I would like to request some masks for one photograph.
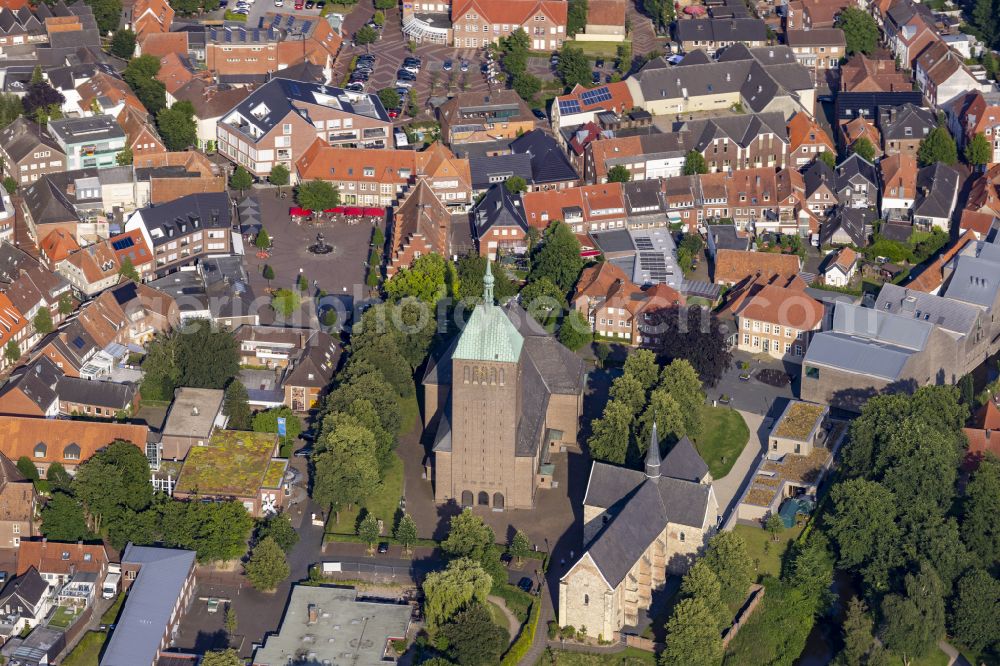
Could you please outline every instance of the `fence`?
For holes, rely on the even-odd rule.
[[[750,589],[749,599],[733,623],[723,636],[723,648],[726,648],[732,639],[736,636],[743,625],[750,617],[756,609],[763,597],[766,589],[763,586],[755,584]]]

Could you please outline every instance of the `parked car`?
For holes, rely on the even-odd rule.
[[[406,98],[409,94],[410,90],[409,87],[401,86],[395,86],[395,90],[402,98]]]
[[[388,542],[380,542],[377,549],[379,554],[385,554],[389,551],[389,546]]]
[[[531,593],[533,586],[533,582],[531,578],[527,577],[522,577],[517,585],[520,589],[527,593]]]
[[[213,597],[208,599],[207,604],[207,612],[212,614],[217,613],[221,604],[219,599]]]
[[[542,110],[536,109],[532,109],[532,112],[535,117],[540,120],[547,120],[547,116],[546,115]]]
[[[390,108],[392,109],[387,109],[387,115],[391,118],[397,118],[400,114],[401,110],[398,108]]]
[[[305,9],[310,10],[314,8],[315,4],[312,0],[308,0],[305,5]]]
[[[277,7],[283,7],[283,0],[274,0],[274,6]]]
[[[605,62],[603,58],[597,58],[595,62],[595,67],[598,69],[603,69],[605,65]]]
[[[506,552],[501,554],[500,559],[501,563],[505,566],[509,566],[512,560],[511,554]]]
[[[469,64],[467,60],[462,60],[461,63],[460,68],[462,72],[467,72],[469,68]]]
[[[319,0],[316,4],[316,9],[320,11],[321,13],[323,9],[324,9],[326,4],[325,0]]]
[[[295,457],[299,457],[304,458],[308,457],[312,454],[313,450],[311,446],[307,446],[294,452],[293,454]]]
[[[595,85],[601,82],[601,73],[597,71],[593,71],[595,72],[592,72],[592,81]]]
[[[741,381],[748,382],[751,378],[751,374],[749,371],[745,371],[741,373],[740,372],[739,379]]]
[[[419,73],[419,68],[415,65],[404,65],[402,68],[403,70],[411,73],[415,75]]]
[[[397,78],[401,80],[412,81],[416,81],[416,75],[413,73],[405,69],[401,69],[397,71]]]
[[[370,77],[368,73],[362,72],[357,72],[352,74],[349,80],[349,83],[360,82],[368,82]]]
[[[364,84],[361,82],[354,82],[348,84],[345,88],[346,91],[360,93],[364,92],[365,88]]]
[[[453,61],[449,59],[445,60],[442,66],[443,71],[451,71],[453,68]]]
[[[297,10],[302,10],[304,7],[304,0],[296,0],[294,7]]]
[[[413,82],[408,80],[397,79],[394,85],[396,86],[397,90],[400,88],[406,89],[406,95],[409,91],[409,88],[413,88]]]

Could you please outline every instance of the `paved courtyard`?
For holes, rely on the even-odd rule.
[[[289,208],[295,205],[289,187],[284,190],[290,193],[284,199],[276,197],[275,187],[254,188],[251,194],[260,202],[262,224],[272,239],[273,246],[270,256],[265,259],[258,258],[252,240],[245,241],[246,265],[252,287],[259,298],[266,297],[268,287],[294,289],[300,271],[311,284],[301,309],[291,323],[300,326],[317,326],[316,311],[321,299],[324,305],[336,301],[342,303],[345,312],[349,312],[355,299],[364,299],[367,293],[365,285],[366,261],[370,252],[373,227],[370,223],[348,224],[344,222],[326,219],[313,223],[295,224],[289,214]],[[326,242],[333,246],[333,251],[324,255],[312,254],[308,249],[316,240],[317,233],[323,233]],[[269,282],[262,277],[265,264],[271,266],[276,277]],[[269,308],[263,308],[260,315],[262,323],[271,323],[272,313]],[[325,292],[330,296],[318,299],[318,289]]]

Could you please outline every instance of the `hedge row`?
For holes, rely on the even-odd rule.
[[[517,666],[524,658],[530,650],[534,640],[541,613],[542,599],[539,595],[535,600],[532,605],[528,621],[520,635],[512,645],[504,656],[501,662],[501,666]]]

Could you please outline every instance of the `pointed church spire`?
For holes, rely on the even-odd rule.
[[[648,478],[656,479],[660,477],[661,458],[659,441],[656,422],[654,419],[652,430],[651,439],[645,460],[645,473]]]
[[[491,259],[487,256],[487,265],[483,280],[484,289],[483,292],[483,303],[489,305],[494,305],[494,284],[495,280],[492,273],[491,266]]]

